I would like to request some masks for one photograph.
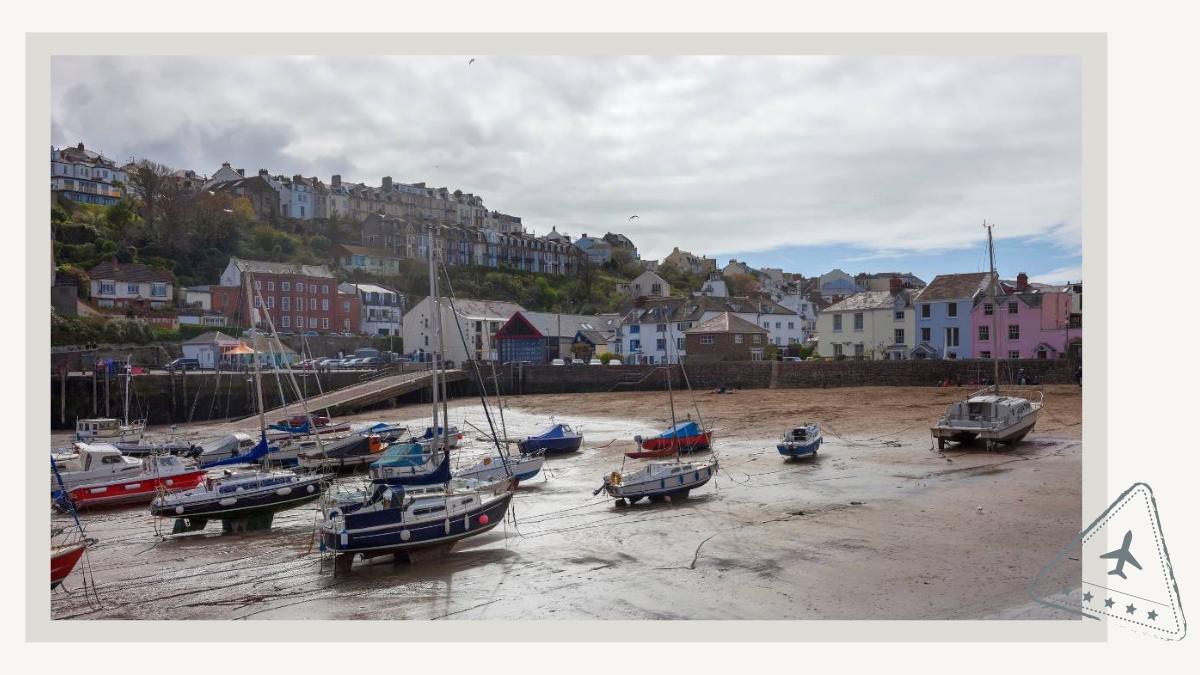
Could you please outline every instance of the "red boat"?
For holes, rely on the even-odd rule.
[[[637,459],[644,458],[661,458],[674,455],[678,452],[687,452],[706,449],[710,447],[712,438],[712,431],[703,431],[697,422],[689,420],[679,424],[657,436],[646,439],[639,437],[635,439],[638,443],[639,451],[626,453],[626,457]]]
[[[205,479],[208,471],[184,464],[180,458],[168,455],[147,457],[144,461],[143,470],[135,475],[127,475],[115,480],[85,484],[71,489],[68,494],[75,506],[79,508],[151,501],[160,488],[175,490],[184,490],[196,487]]]
[[[56,546],[51,547],[51,589],[56,588],[70,573],[83,555],[87,545],[87,541],[81,541],[70,545]]]

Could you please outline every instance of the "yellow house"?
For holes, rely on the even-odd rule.
[[[915,309],[913,305],[914,294],[911,290],[897,288],[889,291],[871,291],[856,293],[820,312],[818,317],[819,355],[826,358],[846,357],[873,360],[906,360],[915,342]]]

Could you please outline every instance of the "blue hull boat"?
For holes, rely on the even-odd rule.
[[[822,437],[819,429],[816,424],[808,423],[786,433],[777,445],[777,449],[781,455],[791,458],[796,457],[815,456],[822,443]]]
[[[518,449],[523,454],[529,454],[539,452],[546,454],[569,453],[579,451],[584,437],[575,431],[567,424],[556,424],[541,434],[528,437],[518,443]]]

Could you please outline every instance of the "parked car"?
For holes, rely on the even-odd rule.
[[[618,358],[611,358],[608,363],[609,366],[618,366],[623,365],[623,362]]]
[[[310,337],[315,337],[319,336],[319,332],[311,330],[303,333],[303,336]]]
[[[803,357],[789,356],[784,356],[781,360],[785,362],[799,362],[803,361]]]
[[[169,370],[179,370],[183,371],[192,370],[197,370],[201,367],[198,359],[192,358],[178,358],[168,363],[166,367]]]
[[[372,368],[380,368],[387,362],[382,357],[376,356],[362,358],[363,365]]]
[[[603,363],[599,358],[595,357],[592,357],[588,363],[590,365],[603,365]]]
[[[564,359],[560,358],[556,358],[552,360],[550,365],[555,366],[561,366],[565,365]]]

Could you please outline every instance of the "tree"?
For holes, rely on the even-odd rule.
[[[136,163],[128,173],[130,192],[140,200],[142,207],[142,217],[151,234],[156,232],[161,201],[168,188],[170,175],[172,171],[168,166],[144,159]]]

